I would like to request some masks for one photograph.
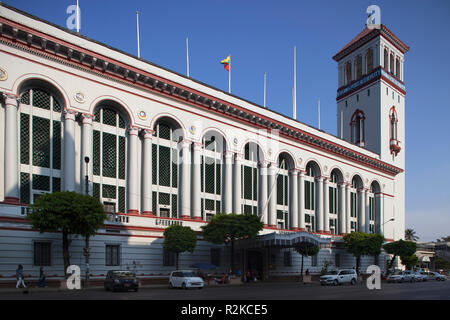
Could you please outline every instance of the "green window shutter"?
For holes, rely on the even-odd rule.
[[[285,205],[288,205],[289,204],[288,197],[289,193],[288,195],[288,176],[284,176],[283,178],[284,182],[284,201]]]
[[[178,182],[178,150],[175,148],[173,148],[172,151],[172,174],[172,187],[177,188]]]
[[[244,199],[252,200],[252,176],[252,168],[247,166],[244,166],[243,175],[244,173],[244,191],[243,189],[244,195]]]
[[[158,196],[157,192],[152,192],[152,211],[154,215],[156,215],[157,209],[157,196]]]
[[[253,191],[253,200],[256,201],[257,201],[258,195],[258,170],[257,168],[253,168],[253,181],[252,185]]]
[[[25,164],[29,164],[29,160],[30,152],[29,154],[30,144],[30,134],[29,130],[30,116],[27,114],[21,113],[20,116],[20,163]]]
[[[201,192],[204,192],[204,177],[205,179],[204,172],[204,156],[201,156],[200,174],[201,178],[200,180],[201,182]]]
[[[170,205],[170,194],[166,193],[164,193],[160,192],[159,195],[159,204],[166,205]]]
[[[29,105],[30,103],[30,91],[28,90],[23,93],[22,94],[20,98],[20,103],[22,104]]]
[[[315,210],[315,182],[311,182],[311,210]]]
[[[50,191],[50,178],[49,176],[37,175],[33,174],[32,179],[32,186],[34,190],[49,191]]]
[[[116,159],[117,155],[116,151],[116,144],[117,138],[115,135],[103,132],[102,164],[102,176],[107,177],[116,178]]]
[[[50,167],[50,120],[39,117],[33,116],[33,133],[32,131],[33,139],[33,165],[36,166],[48,168]]]
[[[283,191],[283,177],[280,173],[277,178],[277,203],[278,205],[282,205],[283,203],[283,196],[284,198]]]
[[[170,140],[171,133],[171,129],[168,125],[161,123],[160,123],[158,127],[159,129],[159,138],[167,140]]]
[[[61,169],[61,122],[59,121],[53,121],[53,137],[52,141],[53,145],[53,168],[58,170]]]
[[[173,218],[177,218],[178,217],[177,210],[177,195],[173,194],[172,195],[172,202],[171,206],[172,216]]]
[[[57,177],[53,177],[52,180],[53,188],[53,192],[60,192],[61,190],[61,179]]]
[[[165,186],[169,187],[170,185],[170,172],[171,164],[169,160],[170,158],[170,152],[171,152],[170,148],[163,146],[159,146],[159,185],[161,186]]]
[[[103,124],[109,125],[115,127],[117,126],[117,113],[113,110],[108,108],[104,108],[102,109],[103,113]]]
[[[30,204],[30,174],[28,173],[21,172],[20,177],[20,199],[21,203],[28,204]]]
[[[215,172],[214,159],[209,157],[205,157],[205,192],[207,193],[214,194],[215,192]]]
[[[61,104],[54,98],[53,99],[53,111],[56,112],[60,113],[62,110]]]
[[[124,120],[120,115],[119,113],[118,117],[119,121],[119,128],[125,129],[126,125]]]
[[[221,211],[221,201],[218,201],[217,199],[216,204],[216,214],[220,213]]]
[[[125,195],[126,193],[125,187],[119,187],[118,192],[118,208],[119,212],[125,213],[126,209]]]
[[[157,164],[158,166],[157,157],[157,146],[156,144],[152,144],[152,184],[156,185],[157,183]],[[156,208],[152,209],[155,210]]]
[[[94,114],[94,121],[96,122],[100,122],[101,119],[99,118],[101,118],[100,111],[102,109],[98,108]]]
[[[99,200],[99,201],[101,200],[100,197],[100,184],[96,183],[93,183],[93,197]]]
[[[310,194],[310,181],[305,181],[305,209],[308,209],[308,211],[311,207]]]
[[[112,185],[108,185],[104,184],[102,186],[102,197],[105,198],[115,199],[117,198],[116,193],[116,186]]]
[[[100,132],[94,129],[93,134],[93,174],[99,176],[100,174]]]
[[[222,168],[220,163],[217,163],[216,166],[216,194],[219,195],[221,194],[221,172]]]
[[[125,179],[125,170],[126,164],[125,166],[126,158],[126,153],[125,140],[126,138],[122,136],[119,136],[119,179]]]
[[[44,109],[49,110],[50,110],[50,95],[46,92],[39,89],[33,89],[33,106]]]
[[[205,199],[205,210],[215,211],[215,201],[210,199]]]

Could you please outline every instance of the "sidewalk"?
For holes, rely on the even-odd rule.
[[[29,286],[31,287],[16,289],[18,288],[0,288],[0,295],[4,293],[18,293],[26,291],[28,291],[28,293],[49,292],[58,292],[79,291],[75,289],[71,290],[66,288],[56,287],[48,287],[44,288],[34,287]],[[162,284],[154,284],[150,285],[143,285],[139,286],[139,289],[150,288],[168,288],[168,285]],[[104,290],[103,286],[96,285],[92,285],[87,288],[81,288],[80,291],[87,290]]]

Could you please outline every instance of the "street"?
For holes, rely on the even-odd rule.
[[[450,300],[450,281],[428,281],[415,283],[390,283],[382,282],[380,290],[368,290],[364,282],[354,286],[348,285],[336,286],[321,286],[317,283],[303,285],[291,282],[287,283],[257,283],[229,286],[210,286],[201,290],[195,289],[190,290],[172,289],[160,286],[140,288],[139,292],[113,292],[105,291],[100,287],[87,290],[59,291],[52,289],[48,291],[33,291],[32,287],[27,295],[21,290],[4,292],[0,292],[0,300],[32,300],[36,299],[43,300],[173,300],[294,300],[397,300]]]

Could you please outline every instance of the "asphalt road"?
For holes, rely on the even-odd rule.
[[[391,284],[382,282],[380,290],[369,290],[363,282],[354,286],[348,285],[336,286],[321,286],[316,283],[303,285],[298,283],[256,283],[231,286],[216,286],[206,287],[202,290],[194,289],[189,290],[173,289],[162,287],[141,288],[138,292],[108,292],[100,288],[92,288],[88,290],[44,291],[37,292],[30,289],[28,294],[24,294],[22,290],[5,292],[0,292],[0,300],[75,300],[165,300],[285,300],[375,300],[450,300],[450,281],[439,282],[435,281],[426,281],[428,282]]]

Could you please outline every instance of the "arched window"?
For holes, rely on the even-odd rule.
[[[330,177],[329,188],[328,187],[329,197],[329,219],[330,233],[333,234],[337,234],[338,230],[338,224],[337,226],[338,218],[338,190],[337,186],[339,179],[337,170],[333,170]]]
[[[176,126],[168,120],[163,119],[155,123],[152,144],[152,191],[152,209],[156,216],[178,218],[178,158],[179,160],[177,145],[180,137],[177,133]]]
[[[244,156],[241,173],[242,177],[242,196],[243,208],[242,212],[246,214],[258,214],[258,187],[259,183],[258,174],[258,163],[262,158],[261,152],[259,146],[254,143],[246,143],[244,150]]]
[[[224,141],[223,137],[217,134],[209,133],[204,136],[203,141],[203,147],[201,159],[201,182],[202,202],[201,200],[202,216],[204,221],[211,221],[212,217],[221,211],[221,207],[222,165],[222,157],[224,149]]]
[[[305,209],[305,224],[307,231],[313,232],[316,230],[315,215],[315,193],[316,195],[315,188],[316,186],[315,181],[315,177],[320,176],[320,171],[317,164],[313,162],[309,162],[306,167],[306,172],[304,184]]]
[[[352,142],[361,146],[364,146],[365,139],[364,134],[365,136],[365,129],[364,125],[365,117],[364,113],[360,110],[356,110],[351,119],[351,124],[350,122],[351,130],[351,140]]]
[[[362,57],[363,56],[359,55],[356,57],[355,66],[355,79],[357,80],[361,78],[362,76]]]
[[[396,59],[396,63],[395,70],[396,70],[395,74],[398,79],[400,79],[400,60],[398,56]]]
[[[345,69],[345,77],[346,85],[350,84],[352,81],[352,65],[350,61],[349,60],[346,64]]]
[[[96,107],[95,116],[93,124],[93,196],[98,198],[101,203],[103,203],[107,212],[126,212],[126,157],[127,151],[126,124],[124,119],[117,110],[121,107],[112,102],[103,102]]]
[[[352,184],[350,190],[350,232],[354,232],[358,231],[358,222],[359,210],[360,194],[358,191],[362,186],[362,181],[360,177],[359,176],[355,176],[352,180]]]
[[[395,70],[394,69],[395,65],[393,64],[395,64],[395,60],[394,53],[391,53],[390,56],[390,67],[389,72],[393,75],[395,74]]]
[[[388,73],[389,69],[388,67],[389,65],[389,55],[388,50],[386,47],[384,50],[384,68]]]
[[[52,192],[61,191],[62,141],[62,111],[64,107],[62,99],[59,97],[59,93],[52,89],[49,84],[38,81],[33,81],[33,84],[22,87],[20,95],[20,105],[19,109],[20,117],[19,123],[20,133],[19,145],[20,155],[20,199],[21,203],[31,204],[42,194]]]
[[[373,49],[371,48],[369,48],[366,54],[366,74],[368,74],[372,72],[373,70]]]
[[[289,213],[289,191],[288,170],[289,170],[287,161],[284,157],[280,155],[278,159],[278,165],[277,190],[277,225],[279,229],[287,229],[289,225],[288,223]]]

